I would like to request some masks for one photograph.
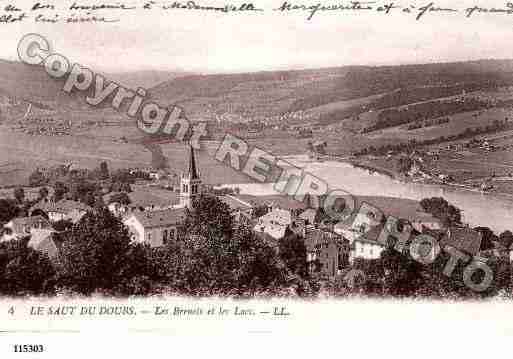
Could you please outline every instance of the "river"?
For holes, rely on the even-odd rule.
[[[415,183],[405,183],[377,173],[372,174],[366,170],[354,167],[348,163],[328,161],[324,162],[310,162],[306,156],[291,156],[286,159],[327,182],[330,189],[342,189],[354,195],[394,197],[416,200],[420,200],[427,197],[443,197],[448,201],[462,210],[463,221],[473,226],[486,226],[498,233],[508,229],[513,231],[513,199],[460,189],[441,186]],[[261,195],[277,194],[272,183],[251,183],[247,184],[237,184],[229,185],[239,187],[242,194]]]

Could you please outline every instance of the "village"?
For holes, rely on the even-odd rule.
[[[311,201],[299,202],[290,197],[278,195],[260,196],[240,194],[237,188],[217,188],[204,184],[196,162],[194,150],[190,148],[188,166],[179,176],[151,169],[130,169],[109,174],[106,164],[102,164],[97,171],[100,179],[94,195],[87,194],[77,196],[82,189],[76,188],[64,194],[62,183],[50,189],[41,190],[31,199],[23,198],[22,189],[15,189],[14,196],[20,200],[27,200],[30,205],[23,216],[13,218],[3,224],[1,243],[19,241],[28,237],[27,246],[39,252],[54,261],[59,259],[61,244],[58,233],[79,223],[84,215],[103,205],[129,230],[131,242],[155,248],[165,247],[179,240],[179,227],[197,199],[206,194],[216,197],[228,207],[234,224],[252,229],[253,233],[271,248],[278,252],[282,241],[291,236],[304,245],[306,264],[310,275],[334,282],[352,269],[366,262],[379,261],[386,247],[378,238],[385,225],[385,221],[377,227],[372,225],[374,218],[355,211],[348,220],[341,222],[334,221],[320,208],[311,207]],[[440,207],[439,199],[425,200],[420,202],[380,197],[358,198],[358,205],[369,204],[383,211],[386,215],[399,219],[403,225],[410,225],[416,233],[428,233],[438,239],[441,244],[455,248],[472,257],[494,258],[498,260],[513,260],[513,235],[490,236],[489,231],[470,228],[451,216],[449,220],[430,208]],[[412,158],[413,164],[409,172],[411,176],[429,176],[422,168],[424,155],[417,153]],[[32,182],[50,176],[54,171],[42,168],[33,174]],[[64,174],[73,172],[75,176],[82,170],[69,166],[58,170]],[[117,182],[123,175],[134,180],[131,184]]]

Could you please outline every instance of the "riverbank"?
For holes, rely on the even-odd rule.
[[[405,176],[402,176],[398,173],[389,169],[374,165],[368,165],[368,164],[353,160],[348,160],[350,161],[341,161],[347,163],[348,163],[354,167],[368,171],[371,175],[375,173],[383,175],[395,180],[400,180]]]
[[[455,189],[468,191],[485,195],[491,195],[504,197],[509,199],[513,199],[513,192],[502,191],[498,188],[494,188],[484,191],[474,184],[457,182],[449,182],[442,180],[440,180],[433,176],[427,177],[418,177],[414,178],[406,176],[392,169],[381,166],[366,160],[339,160],[337,161],[349,164],[355,168],[366,170],[371,175],[376,173],[405,184],[412,183],[440,186],[440,188],[455,188]],[[491,181],[492,184],[495,181]]]

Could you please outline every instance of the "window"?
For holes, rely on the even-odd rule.
[[[147,240],[150,241],[151,239],[151,233],[148,233],[147,236]]]
[[[168,238],[168,232],[169,231],[165,230],[163,232],[163,243],[165,244],[167,242]]]
[[[174,228],[170,228],[172,229],[169,229],[169,240],[175,240],[176,233]]]

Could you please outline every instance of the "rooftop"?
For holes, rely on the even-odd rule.
[[[235,197],[245,202],[249,203],[255,206],[266,205],[280,208],[290,210],[303,210],[307,208],[306,204],[302,202],[296,200],[292,197],[283,195],[278,195],[256,196],[244,194],[239,194]]]
[[[53,212],[68,213],[73,210],[88,211],[92,209],[91,207],[83,203],[76,201],[64,199],[56,202],[49,201],[45,202],[42,201],[33,206],[30,210],[31,212],[37,209],[40,209],[46,212]]]
[[[140,222],[143,227],[147,228],[168,226],[175,225],[180,222],[184,218],[186,210],[183,208],[171,208],[173,209],[168,209],[156,211],[137,211],[132,214]]]
[[[479,253],[481,246],[482,237],[481,233],[470,228],[464,227],[451,227],[447,232],[445,236],[444,235],[440,241],[441,247],[450,246],[473,256],[475,256]]]
[[[238,196],[228,195],[223,196],[219,197],[220,200],[229,206],[232,211],[239,210],[249,210],[253,208],[253,205],[243,200],[238,198]]]
[[[16,233],[25,232],[25,227],[40,228],[51,228],[51,226],[47,219],[42,216],[38,215],[37,216],[25,217],[20,217],[12,219],[10,223],[12,224],[9,227]],[[10,224],[8,223],[6,226]]]

